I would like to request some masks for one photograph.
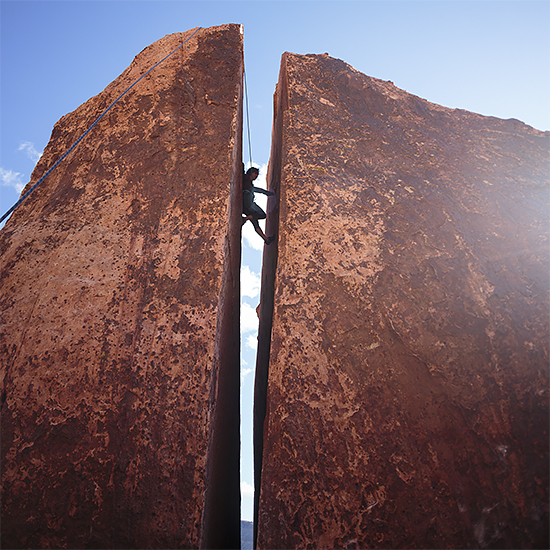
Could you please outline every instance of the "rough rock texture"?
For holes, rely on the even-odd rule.
[[[385,82],[369,77],[328,56],[284,54],[277,91],[273,150],[269,180],[280,196],[278,252],[265,249],[258,367],[260,380],[269,368],[257,540],[258,548],[397,548],[548,547],[548,210],[550,133],[535,130],[516,120],[502,120],[431,104]],[[272,342],[269,350],[269,290],[273,293]]]
[[[215,405],[224,377],[236,378],[237,392],[225,406],[226,418],[237,419],[237,436],[225,459],[233,471],[220,499],[232,498],[238,539],[239,527],[238,458],[239,311],[242,35],[239,24],[202,29],[129,92],[11,217],[0,235],[2,328],[0,352],[2,383],[2,547],[40,548],[197,547],[200,543],[206,479],[217,474],[220,465],[211,456],[206,470],[209,427],[217,423]],[[56,123],[50,142],[32,177],[33,183],[131,83],[190,36],[193,30],[166,36],[140,53],[127,70],[101,93]]]

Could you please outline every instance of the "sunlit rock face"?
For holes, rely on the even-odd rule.
[[[211,374],[224,362],[219,356],[224,341],[237,342],[236,360],[238,388],[238,264],[240,257],[240,194],[230,182],[240,183],[242,36],[239,24],[168,35],[141,52],[124,72],[102,92],[59,121],[31,180],[35,182],[127,87],[187,39],[181,48],[143,79],[121,100],[44,182],[17,210],[1,232],[0,253],[2,328],[0,353],[2,384],[2,546],[8,548],[83,547],[186,548],[199,546],[205,487]],[[237,336],[225,334],[220,311],[229,319],[233,313]]]
[[[264,433],[258,527],[258,548],[397,548],[548,547],[548,217],[550,133],[536,130],[516,120],[504,120],[432,104],[383,81],[363,75],[345,63],[325,55],[284,55],[275,100],[276,108],[270,186],[278,191],[278,257],[267,250],[266,261],[276,259],[266,420],[256,433]],[[260,339],[259,358],[269,349],[269,338]],[[263,314],[259,333],[270,321],[269,312]],[[267,363],[258,362],[259,372],[266,372]]]

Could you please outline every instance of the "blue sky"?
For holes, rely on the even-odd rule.
[[[281,54],[285,51],[300,53],[328,53],[347,62],[366,75],[392,81],[396,86],[432,102],[502,118],[516,118],[540,130],[550,130],[550,2],[485,0],[469,1],[290,1],[200,2],[148,0],[46,1],[0,0],[0,215],[18,199],[18,190],[28,182],[37,158],[48,142],[55,121],[101,91],[125,69],[142,49],[166,34],[227,23],[244,24],[245,56],[249,95],[253,160],[256,165],[266,165],[269,157],[272,116],[272,98],[278,76]],[[243,295],[243,361],[242,412],[243,482],[252,485],[251,428],[255,330],[254,310],[258,301],[258,279],[261,268],[261,242],[246,224],[243,251],[243,275],[246,279],[247,295]],[[252,519],[252,500],[243,492],[243,519]],[[248,149],[244,143],[244,158],[248,160]]]

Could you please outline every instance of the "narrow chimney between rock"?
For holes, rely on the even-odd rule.
[[[285,54],[281,66],[281,70],[277,87],[274,97],[274,121],[272,133],[271,152],[267,178],[268,188],[275,191],[275,197],[268,197],[268,203],[266,225],[266,235],[275,235],[276,239],[273,245],[264,247],[262,269],[258,340],[254,394],[254,426],[253,430],[254,450],[254,547],[256,547],[262,466],[264,422],[267,418],[268,410],[267,395],[272,322],[273,318],[274,298],[274,288],[278,255],[279,233],[279,211],[284,202],[284,190],[281,186],[282,133],[284,112],[287,108],[287,86]]]

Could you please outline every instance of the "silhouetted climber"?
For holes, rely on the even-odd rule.
[[[261,236],[267,246],[275,240],[274,235],[267,238],[259,225],[258,220],[267,218],[265,212],[254,201],[254,192],[258,192],[270,196],[276,195],[274,192],[253,186],[253,181],[259,176],[259,169],[255,167],[249,168],[245,174],[243,166],[243,185],[242,183],[243,193],[242,208],[245,215],[242,219],[242,226],[249,220],[251,221],[257,234]]]

